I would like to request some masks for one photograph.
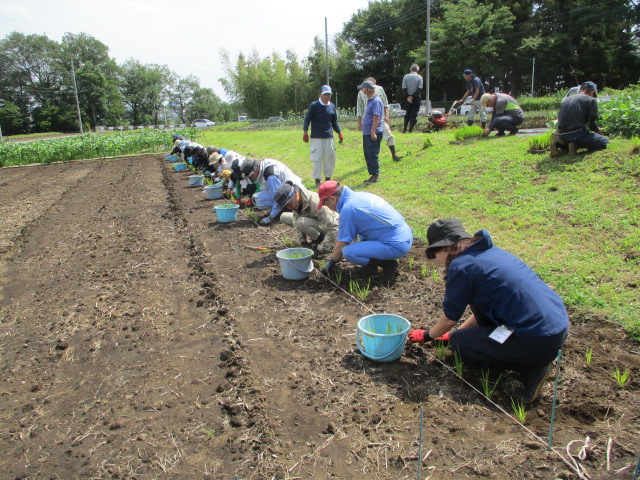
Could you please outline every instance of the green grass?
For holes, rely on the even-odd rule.
[[[527,137],[477,138],[452,146],[453,130],[428,134],[433,145],[425,151],[423,147],[426,133],[403,134],[395,127],[396,149],[405,159],[394,163],[386,146],[382,145],[380,182],[369,186],[362,182],[369,177],[364,160],[360,132],[348,129],[342,124],[345,136],[344,144],[337,144],[337,164],[333,178],[356,190],[367,190],[382,196],[401,212],[413,229],[415,237],[426,241],[426,228],[435,218],[458,217],[471,234],[483,228],[490,232],[496,245],[520,257],[563,297],[574,322],[588,322],[604,318],[620,323],[635,339],[640,339],[640,283],[637,272],[640,266],[640,198],[639,194],[640,156],[629,153],[633,147],[632,140],[613,138],[607,150],[571,157],[551,158],[547,155],[529,154]],[[207,131],[199,142],[229,148],[252,158],[274,158],[288,165],[310,189],[315,189],[311,173],[308,144],[301,141],[302,126],[266,131]]]

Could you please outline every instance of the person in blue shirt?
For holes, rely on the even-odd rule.
[[[374,83],[366,80],[357,88],[367,96],[367,104],[362,122],[363,148],[368,171],[370,178],[363,183],[369,184],[378,182],[380,169],[379,158],[380,148],[383,135],[384,104],[376,92]]]
[[[462,318],[467,307],[473,312],[449,337],[451,350],[459,354],[463,362],[486,368],[506,369],[521,372],[523,379],[523,388],[514,390],[514,396],[527,403],[537,398],[552,362],[568,336],[569,318],[561,298],[537,276],[535,272],[515,256],[493,245],[491,237],[486,230],[480,230],[474,236],[468,235],[459,219],[447,218],[434,221],[427,230],[427,256],[445,267],[445,291],[442,316],[430,330],[417,329],[409,332],[409,341],[418,343],[433,340],[449,332]]]
[[[325,180],[330,180],[335,169],[336,159],[336,151],[333,134],[334,130],[338,135],[340,144],[344,138],[338,123],[337,111],[335,105],[331,103],[332,89],[328,84],[321,87],[320,95],[318,100],[310,104],[303,125],[303,141],[310,144],[310,151],[312,164],[312,175],[318,188],[324,171]],[[311,124],[311,138],[309,138],[308,129]]]
[[[398,267],[398,259],[409,253],[413,240],[413,232],[400,213],[395,210],[388,202],[378,196],[368,192],[355,192],[346,186],[341,186],[337,181],[325,181],[318,190],[319,200],[318,209],[327,206],[330,210],[340,213],[337,239],[329,261],[324,266],[323,273],[329,273],[342,258],[359,266],[353,273],[357,275],[366,275],[375,274],[380,266],[383,270],[382,279],[383,284],[388,286],[392,284]]]

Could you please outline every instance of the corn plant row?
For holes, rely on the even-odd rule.
[[[175,133],[190,138],[195,138],[195,129],[191,127],[171,131],[145,130],[104,134],[93,134],[89,133],[76,136],[49,140],[42,140],[23,143],[0,143],[0,166],[21,165],[36,163],[42,163],[61,162],[80,159],[91,158],[109,157],[121,155],[161,151],[165,151],[173,146],[171,134]]]

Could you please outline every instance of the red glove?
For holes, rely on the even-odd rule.
[[[309,141],[309,137],[308,133],[304,133],[303,136],[303,141],[306,143],[310,142]]]
[[[235,200],[235,204],[240,205],[242,201],[241,200],[240,198],[239,198]]]
[[[250,199],[246,201],[244,205],[247,207],[253,206],[252,205],[252,200],[250,197]]]
[[[338,134],[339,138],[339,143],[342,144],[344,139],[343,134],[341,133]]]
[[[445,342],[449,342],[450,340],[450,332],[447,332],[441,336],[436,338],[435,340],[438,341]]]
[[[411,330],[408,334],[408,338],[411,343],[424,343],[430,339],[428,335],[428,331],[420,329],[415,329],[417,330]],[[427,338],[427,340],[425,340],[425,335]]]

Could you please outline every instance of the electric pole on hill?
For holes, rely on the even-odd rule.
[[[430,103],[430,6],[431,0],[427,0],[427,13],[426,36],[426,54],[425,85],[426,107],[426,114],[429,115]]]

